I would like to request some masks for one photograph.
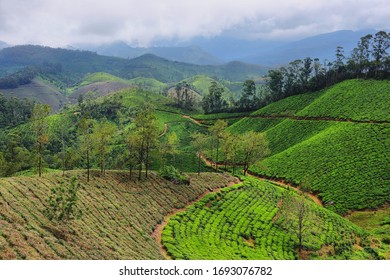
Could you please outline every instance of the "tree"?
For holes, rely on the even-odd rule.
[[[386,60],[388,57],[387,50],[390,46],[390,38],[389,34],[384,31],[380,31],[375,34],[373,45],[373,49],[372,54],[374,58],[375,76],[378,77],[378,73],[381,69],[383,64]]]
[[[102,120],[96,124],[95,129],[91,136],[92,137],[93,149],[100,165],[101,173],[105,173],[106,156],[111,150],[110,143],[117,128],[115,124],[110,122],[107,120]]]
[[[360,39],[357,48],[354,48],[351,55],[351,59],[354,63],[356,68],[356,76],[358,77],[363,73],[367,74],[369,68],[371,51],[370,48],[372,38],[372,34],[368,34]]]
[[[47,129],[48,125],[47,118],[51,111],[50,105],[46,104],[36,104],[34,107],[32,117],[32,127],[34,135],[35,135],[36,143],[35,142],[36,147],[37,165],[39,178],[42,176],[43,165],[44,147],[48,144],[49,138],[47,133]]]
[[[191,140],[191,145],[195,148],[198,159],[198,175],[200,174],[201,162],[201,157],[206,147],[207,143],[207,136],[201,133],[197,132],[191,134],[192,142]]]
[[[142,164],[146,165],[145,166],[145,176],[147,177],[148,175],[149,161],[151,149],[155,147],[157,142],[158,134],[158,130],[156,122],[156,117],[154,113],[154,109],[148,105],[145,105],[141,111],[136,117],[134,121],[135,127],[135,132],[138,136],[140,141],[138,149],[139,153],[138,160],[139,158],[139,174],[138,178],[141,179],[142,168]]]
[[[175,87],[175,94],[174,98],[176,102],[176,105],[180,108],[187,109],[189,110],[193,108],[194,104],[194,95],[191,93],[189,84],[185,81],[178,83]]]
[[[216,145],[216,154],[215,167],[217,171],[218,169],[219,149],[220,142],[223,136],[223,133],[224,131],[227,127],[227,122],[223,120],[219,119],[215,122],[215,124],[209,128],[209,132],[210,132],[212,137],[215,141]]]
[[[167,159],[169,155],[173,157],[173,161],[177,160],[176,159],[176,155],[180,153],[179,152],[178,147],[180,143],[180,140],[175,132],[169,132],[166,136],[166,141],[165,141],[160,144],[160,150],[163,166],[165,166]]]
[[[4,177],[6,175],[7,169],[7,163],[4,156],[2,152],[0,152],[0,177]]]
[[[130,181],[132,178],[132,171],[133,169],[139,161],[138,157],[139,155],[138,151],[140,144],[141,141],[139,135],[130,131],[130,132],[127,136],[126,142],[127,146],[127,154],[126,154],[128,166],[129,166],[129,173]]]
[[[221,112],[226,105],[226,101],[223,100],[222,96],[224,92],[224,88],[223,87],[218,85],[216,81],[212,81],[210,86],[209,89],[209,93],[203,97],[202,106],[205,113],[214,113]]]
[[[233,165],[233,176],[235,173],[235,169],[237,162],[237,156],[239,144],[240,140],[241,142],[241,137],[237,135],[234,135],[226,131],[223,134],[222,140],[223,140],[222,144],[222,148],[224,156],[225,172],[227,169],[228,162],[229,163]]]
[[[264,134],[250,131],[242,135],[240,143],[239,152],[240,158],[244,166],[244,175],[246,175],[249,169],[252,164],[265,158],[270,152],[268,148],[268,143],[265,138]]]
[[[78,192],[80,185],[76,178],[73,176],[70,183],[67,187],[63,181],[58,187],[51,189],[51,193],[47,200],[47,206],[44,211],[44,215],[51,221],[66,223],[73,219],[78,219],[82,216],[82,212],[77,206],[78,196]]]
[[[252,80],[246,80],[243,84],[242,92],[241,97],[239,101],[239,108],[244,111],[248,111],[254,109],[256,105],[257,104],[254,104],[256,93],[256,86],[254,81]]]
[[[291,233],[297,238],[298,242],[298,257],[303,249],[303,244],[305,239],[307,238],[309,234],[308,230],[313,228],[313,221],[316,221],[316,217],[309,205],[307,199],[288,190],[284,196],[283,196],[281,205],[278,213],[276,217],[277,221],[282,225],[285,230]]]
[[[87,174],[87,182],[89,182],[90,178],[91,159],[92,147],[93,141],[91,136],[93,131],[93,124],[92,120],[88,118],[86,115],[82,116],[79,122],[80,143],[80,151],[86,162]]]

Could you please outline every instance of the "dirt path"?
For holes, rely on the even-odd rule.
[[[168,124],[166,123],[164,123],[164,128],[163,132],[157,137],[160,138],[162,137],[167,133],[168,129]]]
[[[189,203],[183,208],[178,209],[174,209],[174,210],[164,217],[164,219],[161,224],[158,224],[152,234],[152,237],[154,237],[159,245],[160,252],[164,257],[166,259],[172,259],[168,254],[162,243],[162,232],[164,228],[168,223],[171,217],[178,213],[183,212],[191,205],[199,201],[204,198],[207,194],[211,193],[215,193],[219,192],[224,188],[234,185],[241,182],[238,178],[234,178],[236,179],[232,181],[225,187],[212,190],[212,191],[208,190],[203,193],[195,200]]]
[[[253,173],[249,171],[248,170],[248,175],[252,177],[256,178],[263,181],[268,181],[276,184],[285,188],[291,188],[298,192],[299,193],[306,195],[307,195],[318,205],[322,207],[324,206],[322,202],[319,197],[313,194],[306,192],[303,191],[297,187],[291,184],[286,182],[283,180],[272,180],[267,178]]]
[[[271,119],[287,119],[305,121],[321,121],[342,122],[362,123],[375,124],[390,124],[390,122],[388,121],[365,120],[354,120],[350,118],[345,118],[323,117],[317,117],[303,116],[281,115],[248,115],[246,116],[237,116],[221,118],[215,118],[209,119],[207,120],[228,119],[235,119],[250,118]],[[192,119],[196,122],[198,120]]]
[[[190,120],[196,124],[202,126],[207,126],[204,124],[200,121],[195,119],[190,116],[186,115],[182,115],[182,117]]]
[[[248,175],[263,181],[268,181],[276,184],[282,187],[287,188],[291,188],[298,192],[302,194],[308,195],[316,204],[323,207],[324,206],[322,202],[319,197],[315,195],[301,190],[297,187],[291,184],[286,182],[283,180],[275,180],[267,178],[267,177],[252,173],[253,172],[248,171]],[[201,159],[209,166],[214,168],[216,164],[212,162],[203,155],[201,155]],[[224,165],[222,164],[218,164],[218,167],[224,167]]]

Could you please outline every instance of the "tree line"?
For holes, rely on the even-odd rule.
[[[0,135],[0,176],[11,176],[18,172],[33,169],[41,177],[47,167],[64,171],[80,168],[86,170],[89,181],[92,168],[99,168],[100,172],[104,174],[107,168],[114,169],[127,169],[131,179],[135,178],[134,170],[138,171],[137,178],[141,179],[143,175],[147,177],[153,162],[159,161],[159,167],[169,174],[176,172],[172,167],[176,162],[176,158],[179,153],[180,141],[175,132],[167,132],[162,138],[154,109],[149,103],[139,108],[125,111],[116,110],[116,114],[123,117],[109,119],[111,115],[99,114],[94,108],[93,102],[86,99],[81,101],[73,110],[64,110],[59,114],[51,116],[51,106],[42,104],[35,104],[32,111],[30,122],[16,128],[5,131]],[[195,148],[199,161],[199,173],[201,165],[202,156],[209,157],[218,169],[217,163],[232,166],[235,172],[238,165],[242,165],[246,173],[252,163],[267,154],[267,143],[262,134],[252,132],[241,136],[233,135],[225,131],[227,123],[219,119],[206,133],[193,133],[191,145]],[[180,178],[175,174],[174,179]]]
[[[0,94],[0,128],[12,127],[27,122],[31,117],[32,113],[35,103],[28,99],[19,99],[15,97],[6,98],[1,92]]]
[[[317,91],[345,80],[348,79],[359,78],[366,79],[370,78],[377,79],[390,79],[390,58],[387,51],[390,46],[390,34],[383,31],[378,31],[374,36],[369,34],[361,38],[357,45],[352,51],[349,57],[346,56],[343,47],[339,46],[336,48],[334,61],[326,61],[322,62],[317,58],[313,59],[309,57],[292,61],[287,66],[274,70],[268,71],[268,80],[267,84],[271,93],[269,102],[273,102],[282,99],[286,97],[303,93]]]
[[[361,38],[357,45],[352,51],[349,57],[346,56],[343,47],[339,46],[336,48],[334,61],[326,61],[321,62],[318,58],[314,58],[297,59],[278,69],[270,70],[266,77],[266,84],[262,85],[256,84],[254,80],[246,80],[242,86],[241,95],[239,99],[228,102],[224,96],[226,89],[215,81],[212,82],[208,90],[208,94],[204,96],[201,104],[204,113],[237,112],[254,111],[271,103],[290,96],[304,93],[317,91],[348,79],[358,78],[363,79],[390,79],[390,58],[387,51],[390,46],[390,34],[384,31],[380,31],[373,35],[369,34]]]
[[[198,157],[198,173],[200,172],[202,157],[210,159],[212,167],[218,170],[221,165],[226,172],[229,165],[232,169],[232,173],[236,174],[236,170],[238,166],[241,166],[243,170],[243,174],[246,175],[251,165],[269,155],[270,151],[268,147],[268,143],[263,133],[259,133],[250,131],[240,135],[233,134],[227,131],[227,122],[223,120],[217,120],[213,126],[209,127],[208,134],[200,133],[194,133],[191,135],[192,139],[191,145],[194,147]]]

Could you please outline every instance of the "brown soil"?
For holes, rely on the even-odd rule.
[[[204,125],[198,120],[194,119],[191,117],[187,115],[183,115],[183,119],[184,118],[188,119],[192,121],[198,125]]]
[[[301,190],[297,187],[291,184],[286,182],[283,180],[275,180],[264,177],[250,172],[248,172],[248,175],[255,178],[265,181],[269,181],[286,188],[290,188],[302,194],[308,195],[316,204],[323,207],[323,204],[319,197],[315,195]],[[214,163],[208,159],[203,155],[201,155],[202,160],[206,163],[206,165],[213,167],[215,167],[215,163]],[[218,167],[224,167],[224,165],[222,164],[217,164]]]

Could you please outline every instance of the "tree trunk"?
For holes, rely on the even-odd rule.
[[[39,177],[42,177],[42,145],[40,142],[39,146],[38,157],[38,169]]]
[[[90,178],[90,161],[89,154],[89,150],[87,147],[87,182],[89,182]]]
[[[201,153],[198,153],[198,175],[200,175],[201,160]]]
[[[219,139],[217,139],[216,155],[216,161],[215,166],[217,172],[218,170],[218,162],[219,148]]]

